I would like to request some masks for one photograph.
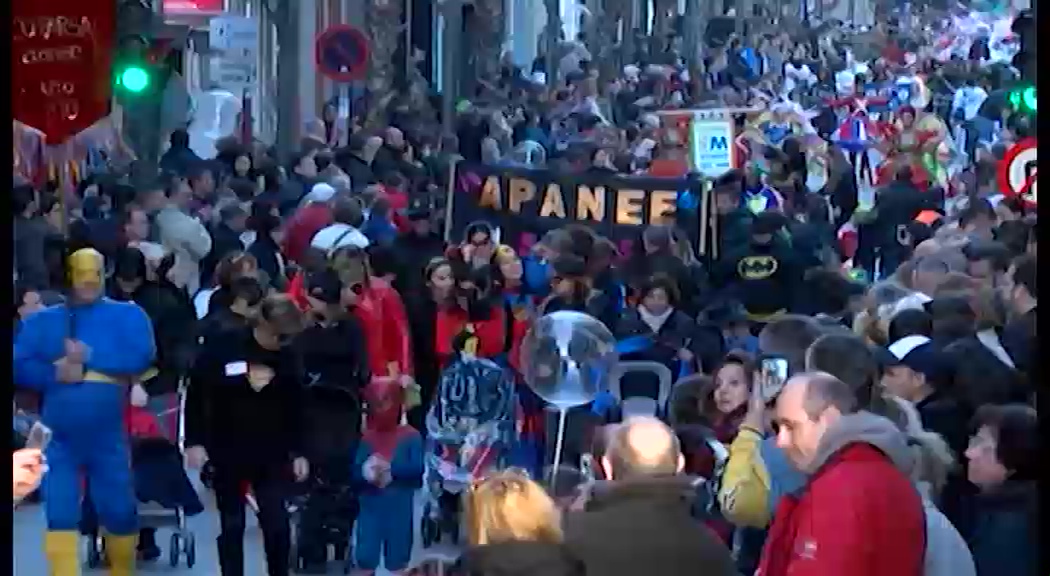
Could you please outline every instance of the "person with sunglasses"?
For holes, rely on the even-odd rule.
[[[303,314],[286,295],[275,294],[263,298],[254,317],[245,326],[217,332],[204,343],[193,367],[186,402],[186,453],[189,466],[199,468],[207,461],[214,467],[213,483],[221,529],[218,541],[220,572],[223,576],[243,576],[245,519],[243,489],[245,483],[250,484],[259,510],[258,517],[265,545],[269,576],[287,576],[289,568],[290,534],[286,500],[290,493],[289,480],[303,481],[309,473],[308,461],[303,455],[304,421],[302,408],[305,386],[301,352],[292,342],[304,327]]]

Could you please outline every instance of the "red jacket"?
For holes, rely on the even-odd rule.
[[[445,308],[438,311],[435,322],[435,350],[442,366],[453,356],[453,341],[461,333],[471,325],[478,340],[477,357],[493,358],[506,353],[509,365],[517,369],[519,365],[520,344],[529,326],[526,316],[496,305],[492,310],[490,318],[482,321],[470,322],[467,312],[458,307]],[[507,314],[516,314],[508,319]]]
[[[286,292],[300,310],[305,312],[310,309],[310,304],[306,297],[304,272],[300,271],[296,272],[289,282],[286,288]]]
[[[389,367],[391,363],[397,364],[398,375],[414,375],[407,314],[400,296],[386,281],[376,277],[370,277],[367,286],[358,298],[358,302],[352,312],[361,323],[364,333],[368,335],[367,342],[370,369],[374,376],[392,376]]]
[[[878,448],[860,439],[837,449],[812,477],[800,497],[786,496],[781,499],[770,528],[756,576],[923,576],[925,544],[925,519],[920,496],[906,475]]]
[[[288,222],[282,247],[282,254],[294,262],[300,263],[308,248],[313,237],[318,231],[332,223],[332,213],[330,208],[327,204],[314,202],[299,209]]]

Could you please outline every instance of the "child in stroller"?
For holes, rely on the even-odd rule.
[[[436,398],[427,417],[428,443],[425,478],[427,500],[422,517],[421,533],[424,547],[440,541],[443,534],[448,533],[454,543],[459,538],[458,494],[472,482],[493,470],[505,467],[508,454],[517,440],[519,415],[512,373],[491,360],[461,354],[445,368],[439,380]]]
[[[140,503],[158,505],[162,511],[140,509],[139,557],[143,560],[150,561],[158,559],[162,552],[156,542],[156,531],[159,526],[175,525],[171,538],[170,562],[173,567],[177,565],[181,555],[185,553],[187,566],[192,567],[195,562],[195,545],[193,535],[185,528],[185,518],[199,514],[205,509],[192,484],[186,475],[179,446],[169,438],[161,419],[148,408],[128,405],[126,419],[131,440],[132,459],[137,497]],[[96,567],[103,562],[103,551],[100,546],[98,518],[91,499],[84,497],[80,527],[81,534],[89,536],[88,567]],[[180,406],[163,410],[162,414],[172,414],[181,419]],[[85,494],[89,492],[85,484]]]

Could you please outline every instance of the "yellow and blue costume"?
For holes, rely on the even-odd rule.
[[[84,473],[101,523],[106,532],[106,548],[112,576],[133,575],[136,561],[137,509],[124,414],[127,403],[128,385],[151,366],[156,351],[149,316],[134,303],[117,302],[102,297],[102,256],[92,248],[75,251],[68,259],[69,278],[76,301],[49,307],[25,319],[14,343],[14,376],[16,384],[42,393],[43,421],[54,431],[46,452],[49,470],[43,484],[48,531],[44,544],[52,576],[75,576],[79,574],[78,535]],[[56,364],[65,357],[67,339],[83,343],[83,376],[79,382],[59,381]],[[84,294],[97,294],[85,299]]]

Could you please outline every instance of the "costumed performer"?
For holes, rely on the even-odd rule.
[[[928,189],[930,183],[947,186],[946,153],[949,148],[946,141],[948,136],[947,127],[936,115],[918,112],[912,106],[902,106],[895,114],[895,121],[883,127],[884,138],[880,146],[887,159],[879,166],[877,183],[882,184],[890,181],[901,165],[911,165],[914,184],[922,190]]]
[[[43,400],[42,421],[54,431],[46,453],[49,469],[43,488],[48,529],[45,541],[45,553],[53,576],[77,576],[80,572],[78,525],[81,519],[82,473],[86,472],[91,497],[104,530],[110,575],[125,576],[136,572],[137,508],[125,414],[129,385],[151,366],[155,356],[154,334],[148,316],[138,305],[103,298],[104,266],[102,254],[87,247],[70,254],[67,263],[71,291],[68,303],[49,307],[24,319],[14,344],[14,376],[16,384],[40,392]]]
[[[782,99],[771,103],[769,109],[759,114],[749,121],[737,140],[754,153],[749,154],[751,163],[763,174],[769,174],[770,168],[768,161],[760,151],[766,146],[783,150],[785,143],[792,139],[798,142],[806,158],[807,175],[804,187],[814,192],[820,190],[827,181],[827,146],[813,125],[811,120],[818,114],[804,109],[796,102]]]
[[[379,566],[381,555],[385,569],[395,575],[402,574],[410,561],[413,544],[415,509],[414,505],[415,493],[421,487],[424,470],[424,455],[422,438],[416,429],[406,424],[401,424],[406,390],[395,378],[373,377],[363,392],[367,415],[362,438],[356,453],[352,472],[354,481],[359,487],[360,509],[355,551],[358,576],[373,575]]]
[[[888,105],[889,98],[868,95],[855,86],[853,94],[846,97],[827,101],[826,105],[834,109],[844,109],[848,111],[843,121],[831,139],[848,153],[848,157],[856,172],[858,185],[872,187],[876,181],[870,151],[874,139],[880,135],[880,130],[877,124],[870,116],[874,109]],[[858,86],[863,79],[858,77]]]

